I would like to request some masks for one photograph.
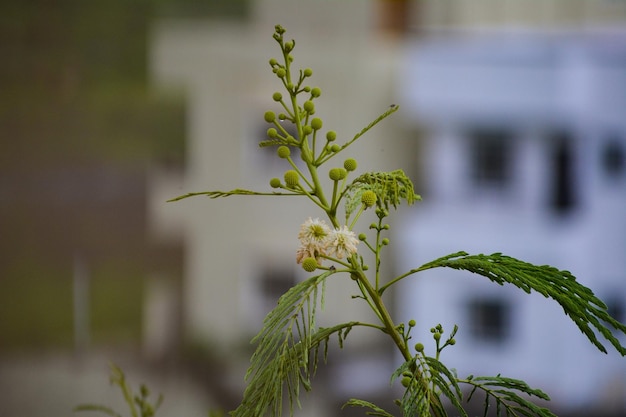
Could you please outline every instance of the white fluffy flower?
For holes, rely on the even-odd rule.
[[[301,263],[303,259],[310,257],[317,259],[319,263],[319,259],[320,255],[326,255],[327,238],[331,232],[331,230],[325,222],[317,218],[313,219],[309,217],[301,227],[298,236],[301,244],[296,253],[296,259],[297,263]]]
[[[348,229],[345,225],[340,228],[331,231],[327,238],[326,247],[330,255],[334,253],[337,258],[341,259],[345,256],[348,257],[357,252],[357,246],[359,241],[354,232]]]

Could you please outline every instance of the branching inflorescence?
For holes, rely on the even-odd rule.
[[[292,68],[295,40],[285,40],[285,30],[277,25],[273,37],[280,47],[281,59],[269,59],[270,68],[283,87],[285,93],[275,92],[271,98],[283,108],[279,114],[268,110],[263,116],[268,125],[267,138],[259,144],[263,147],[276,147],[277,156],[287,162],[283,178],[273,178],[268,182],[273,190],[260,192],[240,189],[189,193],[170,201],[201,195],[213,198],[233,196],[299,196],[309,199],[321,212],[321,218],[307,218],[299,231],[300,247],[294,250],[296,261],[308,272],[318,274],[294,286],[278,300],[277,306],[266,316],[263,327],[253,341],[257,345],[247,376],[248,385],[241,404],[231,415],[238,417],[282,416],[285,398],[291,413],[299,402],[300,388],[311,389],[319,357],[326,358],[329,339],[336,337],[341,347],[350,330],[358,326],[385,332],[405,361],[392,376],[392,381],[399,379],[406,392],[397,402],[399,415],[407,416],[447,416],[446,403],[460,415],[467,416],[463,405],[479,391],[485,395],[485,413],[493,404],[498,415],[515,416],[554,416],[550,411],[534,404],[529,398],[549,399],[545,393],[530,387],[522,381],[498,375],[491,377],[475,376],[459,377],[441,362],[440,355],[443,350],[454,345],[457,327],[443,340],[444,330],[439,324],[431,329],[435,343],[435,357],[428,356],[422,342],[410,347],[410,331],[415,325],[414,319],[406,324],[394,322],[383,297],[385,289],[422,271],[437,268],[449,268],[467,271],[501,285],[510,284],[528,293],[533,291],[555,300],[589,340],[602,352],[607,352],[597,332],[624,356],[626,351],[610,328],[626,334],[626,327],[610,316],[605,305],[569,273],[549,266],[536,266],[501,254],[473,255],[461,252],[442,257],[395,277],[382,277],[380,267],[381,249],[389,244],[387,218],[391,209],[395,209],[404,201],[408,206],[419,200],[411,181],[401,170],[389,172],[368,172],[350,180],[358,164],[355,159],[347,157],[342,164],[325,171],[332,183],[332,190],[325,190],[320,180],[321,168],[340,154],[381,121],[399,109],[393,105],[350,139],[342,143],[332,129],[322,133],[323,121],[316,116],[316,100],[322,93],[320,88],[307,85],[313,71],[308,68],[296,71]],[[317,328],[315,316],[323,302],[324,284],[329,277],[339,273],[353,280],[359,292],[355,299],[365,301],[375,314],[377,323],[349,322],[326,328]],[[346,405],[366,407],[371,415],[389,417],[393,414],[365,400],[351,399]],[[366,232],[357,233],[360,217],[369,209],[375,219],[368,227],[376,233],[371,242]],[[358,250],[367,250],[374,254],[376,266],[371,271]],[[345,208],[345,218],[338,215],[341,203]],[[469,387],[469,395],[464,395],[462,386]],[[305,164],[296,164],[296,158]]]

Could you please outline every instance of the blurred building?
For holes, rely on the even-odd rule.
[[[424,201],[403,219],[401,252],[397,254],[399,271],[415,268],[426,261],[461,250],[476,253],[500,252],[538,264],[548,264],[570,271],[607,303],[612,316],[623,322],[626,318],[626,84],[626,47],[625,6],[624,2],[471,2],[425,2],[426,19],[432,30],[408,46],[402,86],[397,90],[408,121],[428,132],[420,155]],[[446,352],[443,358],[461,374],[501,374],[523,379],[548,391],[557,405],[569,410],[585,407],[624,411],[626,387],[626,362],[616,353],[600,354],[557,305],[537,295],[529,296],[514,288],[501,288],[481,278],[448,271],[429,271],[406,283],[397,305],[404,318],[416,318],[422,342],[431,339],[428,329],[441,322],[447,330],[459,324],[458,344]]]
[[[313,69],[312,84],[323,88],[316,114],[342,138],[349,139],[393,103],[401,103],[400,113],[380,124],[350,152],[366,170],[403,169],[424,185],[425,201],[406,214],[399,238],[405,248],[396,254],[397,264],[387,266],[388,273],[458,250],[504,251],[530,261],[556,264],[585,276],[592,267],[578,252],[589,248],[609,266],[597,280],[599,296],[609,295],[613,311],[619,314],[624,298],[624,226],[619,214],[624,212],[624,93],[623,34],[584,35],[588,27],[625,21],[626,5],[615,1],[427,1],[364,1],[292,2],[284,0],[253,1],[250,21],[161,21],[154,25],[150,58],[154,84],[163,89],[183,89],[188,99],[188,142],[185,171],[175,174],[153,170],[149,211],[153,236],[163,242],[181,242],[185,248],[182,322],[184,339],[202,347],[232,371],[225,385],[240,390],[248,341],[282,292],[304,275],[295,261],[298,227],[307,217],[320,215],[307,201],[238,196],[212,200],[199,197],[164,205],[163,200],[189,192],[238,189],[269,190],[268,180],[289,168],[269,150],[256,147],[268,128],[261,115],[272,108],[271,94],[281,88],[266,62],[279,51],[271,36],[275,24],[282,24],[296,41],[294,67]],[[590,391],[589,385],[605,381],[622,395],[623,373],[614,357],[579,372],[586,377],[574,378],[577,356],[600,357],[570,323],[541,326],[553,306],[533,307],[543,301],[530,298],[524,304],[506,289],[493,286],[444,285],[443,277],[429,281],[434,288],[404,287],[396,305],[403,316],[416,318],[425,330],[439,322],[474,329],[466,309],[469,304],[489,317],[511,308],[510,345],[460,339],[449,356],[461,373],[465,364],[485,365],[482,371],[499,373],[489,365],[517,364],[511,376],[563,385],[545,388],[559,401],[572,401],[571,394],[592,403],[610,392],[602,386]],[[360,332],[350,335],[347,354],[331,368],[325,389],[344,401],[346,395],[384,392],[394,362],[379,335]],[[360,317],[367,310],[357,302],[346,302],[352,295],[351,282],[337,282],[328,289],[325,314],[334,323]],[[146,315],[146,328],[163,329],[161,315]],[[167,335],[154,330],[152,347],[166,344]],[[534,326],[545,329],[529,337]],[[615,243],[600,251],[608,238]],[[572,344],[581,348],[564,355]],[[475,360],[479,349],[485,360]]]

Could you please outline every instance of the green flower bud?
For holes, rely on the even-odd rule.
[[[377,196],[373,191],[369,190],[368,190],[364,192],[363,193],[361,197],[361,202],[367,207],[371,207],[375,204],[377,200]]]
[[[411,377],[406,376],[402,378],[401,383],[404,387],[408,387],[410,384],[412,379],[411,378]]]
[[[410,319],[408,323],[409,327],[415,327],[416,325],[416,321],[414,319]]]
[[[322,127],[323,123],[321,119],[319,118],[313,118],[311,121],[311,125],[312,129],[316,130],[320,130]]]
[[[312,76],[313,71],[311,70],[313,69],[307,68],[305,70],[304,68],[303,74],[305,77],[309,77]]]
[[[344,161],[344,168],[348,171],[350,172],[356,170],[357,166],[357,164],[356,160],[352,158],[349,158]]]
[[[277,152],[278,156],[282,159],[285,159],[289,157],[290,155],[290,150],[288,146],[285,146],[283,145],[278,147]]]
[[[284,44],[284,48],[286,52],[290,52],[294,47],[295,46],[293,41],[289,41]]]
[[[358,239],[361,241],[365,241],[367,238],[367,237],[365,233],[361,233],[358,235]]]
[[[319,87],[315,87],[311,89],[311,96],[315,98],[319,97],[321,94],[321,89]]]
[[[384,244],[385,246],[389,244],[389,240],[388,238],[384,238],[384,240],[383,238],[381,242],[383,246]]]
[[[309,92],[311,91],[311,87],[307,86],[306,85],[303,89],[304,92]]]
[[[384,224],[383,227],[384,230],[388,230],[390,229],[390,225],[388,224]]]
[[[299,181],[299,174],[294,170],[289,170],[285,172],[284,177],[285,182],[287,186],[292,188],[298,185]]]
[[[424,351],[424,345],[421,343],[417,343],[415,346],[415,350],[420,353]]]
[[[278,68],[276,71],[276,75],[280,78],[284,78],[286,75],[286,70],[283,68]]]
[[[369,266],[365,264],[363,264],[362,267],[363,271],[365,271],[369,270]]]
[[[279,113],[278,117],[280,121],[287,119],[287,115],[284,113]]]
[[[311,134],[313,130],[312,126],[306,125],[303,128],[303,133],[305,136]]]
[[[441,336],[441,333],[437,332],[436,331],[433,335],[433,338],[436,340],[440,340]]]
[[[330,149],[331,149],[331,151],[335,153],[340,151],[341,150],[341,146],[337,144],[333,144]]]
[[[279,92],[275,92],[272,97],[274,101],[279,102],[282,98],[282,94]]]
[[[278,64],[278,61],[274,58],[273,58],[269,60],[269,63],[272,67]]]
[[[276,129],[274,128],[269,128],[267,131],[267,136],[270,138],[276,138],[278,135],[278,133]]]
[[[456,344],[456,340],[453,338],[449,340],[448,343],[450,345],[454,345]]]
[[[377,228],[377,224],[375,223],[371,223],[369,227],[371,229],[375,229]]]
[[[331,180],[336,181],[338,181],[342,179],[341,176],[340,168],[332,168],[329,172],[329,176]]]
[[[281,182],[279,178],[272,178],[270,181],[270,186],[273,188],[278,188],[281,186]]]
[[[318,267],[318,263],[316,259],[312,257],[309,257],[304,259],[302,263],[302,267],[305,271],[310,272],[311,272],[315,271]]]
[[[326,135],[326,139],[330,142],[334,141],[335,140],[337,135],[335,131],[328,131]]]
[[[275,120],[276,116],[274,112],[272,111],[268,111],[264,113],[264,118],[266,122],[271,123]]]
[[[304,102],[303,107],[306,112],[310,114],[313,114],[315,110],[315,107],[313,102],[309,100],[308,100]]]

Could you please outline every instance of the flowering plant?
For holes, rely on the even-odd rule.
[[[285,40],[285,29],[276,25],[273,37],[280,47],[281,59],[269,59],[270,68],[287,93],[274,92],[272,99],[284,109],[278,115],[272,111],[265,112],[264,119],[268,123],[267,138],[259,144],[263,147],[277,147],[277,157],[285,159],[287,168],[282,179],[273,178],[268,182],[274,191],[261,192],[241,189],[187,193],[170,201],[201,195],[213,198],[233,196],[299,196],[309,199],[321,212],[321,217],[310,217],[304,221],[298,234],[300,245],[295,251],[295,261],[313,275],[290,288],[266,317],[262,328],[253,341],[257,346],[246,376],[248,383],[240,406],[231,413],[235,417],[282,416],[285,399],[291,414],[299,403],[300,387],[310,391],[320,357],[325,360],[331,336],[337,337],[341,347],[352,328],[364,327],[385,333],[404,361],[391,376],[402,384],[404,393],[396,402],[402,416],[447,416],[450,411],[467,417],[466,404],[477,392],[483,392],[485,413],[494,405],[497,415],[516,416],[555,416],[552,412],[532,402],[532,397],[548,401],[548,395],[519,380],[501,376],[459,376],[441,361],[441,351],[455,344],[456,325],[445,338],[443,326],[435,324],[431,331],[434,341],[434,356],[429,355],[423,343],[411,342],[411,330],[416,324],[414,319],[405,324],[393,321],[385,296],[390,287],[422,271],[438,268],[449,268],[468,271],[501,285],[510,284],[528,293],[535,291],[557,302],[591,343],[605,353],[604,338],[622,355],[626,355],[626,349],[616,337],[616,333],[626,333],[626,327],[608,314],[606,305],[570,273],[548,266],[537,266],[502,254],[476,255],[460,252],[441,257],[394,277],[384,277],[381,268],[382,249],[388,245],[389,224],[384,220],[404,201],[408,206],[419,200],[410,179],[400,170],[388,172],[368,172],[349,180],[358,165],[355,159],[347,157],[341,167],[334,167],[326,171],[333,190],[324,189],[320,180],[321,169],[381,121],[399,109],[394,104],[352,138],[340,144],[336,133],[331,130],[322,135],[323,121],[315,115],[315,101],[322,93],[318,87],[310,87],[306,82],[312,75],[312,69],[293,70],[295,40]],[[352,280],[359,294],[353,298],[364,301],[375,315],[376,323],[353,321],[322,328],[315,325],[318,307],[323,301],[324,282],[334,275],[343,275]],[[394,414],[364,399],[349,399],[346,405],[366,407],[370,415],[390,417]],[[364,230],[358,221],[368,216],[374,219]],[[371,270],[362,252],[375,259]],[[345,209],[345,218],[339,215],[341,204]],[[304,164],[296,164],[295,156],[300,158]]]

